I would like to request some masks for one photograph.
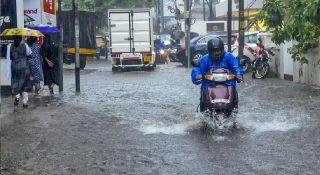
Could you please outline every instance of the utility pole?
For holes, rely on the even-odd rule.
[[[62,18],[61,11],[62,9],[61,4],[61,0],[58,0],[58,27],[60,31],[59,48],[59,92],[63,92],[63,31]]]
[[[76,88],[76,92],[80,92],[80,66],[79,49],[79,20],[78,9],[78,5],[77,0],[73,0],[73,5],[75,25],[75,78]]]
[[[228,0],[228,5],[227,20],[227,25],[228,41],[227,39],[228,45],[228,52],[231,52],[231,35],[232,25],[231,27],[232,23],[232,0]]]
[[[158,0],[162,2],[160,3],[161,5],[160,7],[161,11],[161,29],[160,33],[163,33],[164,31],[164,5],[163,0]]]
[[[161,24],[160,19],[161,21],[160,16],[160,0],[155,0],[156,4],[156,12],[157,26],[157,32],[160,33],[160,24],[161,26],[160,22]]]
[[[244,0],[239,0],[239,41],[238,58],[240,61],[243,57],[244,41],[244,30],[245,26],[244,21]]]
[[[191,19],[190,1],[191,0],[184,0],[184,6],[185,10],[184,11],[185,15],[184,13],[185,21],[185,49],[186,47],[185,54],[186,55],[188,62],[188,66],[186,67],[190,68],[190,60],[191,62],[190,53],[190,34],[191,22],[190,17]]]
[[[203,20],[206,21],[206,17],[205,12],[206,14],[205,5],[205,0],[203,0]]]

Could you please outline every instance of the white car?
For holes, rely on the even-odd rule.
[[[244,60],[245,62],[245,64],[243,66],[243,71],[245,72],[249,72],[251,68],[251,64],[255,58],[255,54],[257,47],[257,42],[258,36],[257,36],[259,32],[258,31],[256,32],[246,32],[245,35],[244,39],[245,41],[243,53],[244,57],[240,62],[243,63]],[[231,49],[232,54],[236,57],[238,57],[238,49],[239,43],[238,38],[232,46],[232,51]]]

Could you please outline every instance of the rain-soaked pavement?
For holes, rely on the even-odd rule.
[[[293,83],[288,81],[270,78],[262,80],[252,80],[247,74],[245,82],[239,85],[240,105],[238,122],[240,129],[223,134],[218,134],[202,125],[201,119],[195,111],[198,103],[199,88],[190,82],[190,70],[182,67],[177,63],[172,63],[158,66],[154,72],[129,72],[115,73],[111,72],[110,62],[102,60],[88,65],[86,70],[81,72],[81,92],[78,96],[74,92],[74,71],[65,68],[65,87],[63,96],[57,93],[53,96],[49,95],[48,90],[44,90],[39,98],[31,97],[31,102],[28,109],[24,109],[20,106],[14,109],[11,97],[2,100],[1,127],[1,174],[6,175],[12,174],[23,175],[67,175],[71,174],[84,175],[130,174],[139,175],[207,174],[211,175],[215,174],[228,175],[234,174],[257,175],[272,174],[283,175],[291,174],[320,175],[320,87],[316,87]]]

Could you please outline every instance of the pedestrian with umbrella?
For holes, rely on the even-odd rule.
[[[30,71],[30,66],[27,60],[27,55],[31,55],[32,52],[28,45],[22,42],[22,36],[34,36],[38,37],[44,35],[38,31],[25,28],[15,28],[13,29],[7,29],[2,32],[0,36],[12,36],[13,40],[13,44],[8,44],[7,47],[6,62],[7,60],[7,77],[10,81],[11,78],[11,88],[12,94],[14,98],[14,105],[17,106],[19,102],[22,95],[23,101],[23,107],[28,107],[28,94],[31,90],[32,86]]]
[[[44,85],[47,85],[49,88],[51,96],[52,94],[53,96],[54,92],[53,88],[56,83],[57,85],[56,78],[54,67],[55,66],[53,56],[53,49],[50,37],[50,35],[46,34],[45,33],[44,41],[41,48],[41,53],[43,60],[43,69],[44,81]]]
[[[36,96],[39,95],[40,85],[40,81],[43,81],[42,61],[42,59],[40,53],[41,45],[37,43],[37,38],[32,36],[28,38],[27,43],[31,49],[32,52],[30,56],[28,56],[28,60],[30,67],[31,74],[34,87],[35,87],[35,94]]]
[[[60,32],[57,28],[52,26],[42,25],[41,24],[37,26],[29,26],[29,28],[37,30],[45,34],[44,40],[42,45],[41,48],[40,53],[43,59],[43,64],[42,64],[44,80],[44,85],[48,86],[49,88],[50,94],[54,94],[53,86],[58,85],[59,81],[58,76],[59,78],[58,72],[59,66],[63,66],[58,64],[57,57],[58,49],[57,51],[56,45],[54,45],[51,41],[50,33],[56,33]]]

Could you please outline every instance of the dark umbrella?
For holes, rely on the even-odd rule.
[[[28,28],[37,30],[43,33],[56,33],[61,31],[57,28],[53,26],[41,25],[37,26],[29,26]]]

